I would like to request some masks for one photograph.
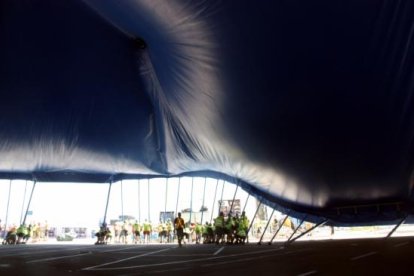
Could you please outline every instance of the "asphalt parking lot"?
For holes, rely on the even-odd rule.
[[[270,246],[253,244],[243,245],[187,245],[181,248],[174,245],[155,244],[151,245],[71,245],[67,244],[49,245],[4,245],[0,247],[0,275],[133,275],[150,274],[173,275],[245,275],[298,275],[302,276],[311,275],[413,275],[414,237],[401,237],[386,239],[366,239],[311,241],[297,241],[292,244],[276,243]]]

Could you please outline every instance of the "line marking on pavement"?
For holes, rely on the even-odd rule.
[[[358,260],[363,258],[377,254],[377,252],[375,251],[374,251],[361,255],[357,256],[350,259],[352,261]]]
[[[115,254],[122,255],[132,255],[130,254],[134,255],[147,252],[148,251],[143,251],[139,250],[141,251],[127,252],[111,252],[111,254],[117,255]],[[153,257],[164,256],[168,256],[166,255],[153,255]]]
[[[259,251],[242,253],[238,254],[225,255],[212,257],[202,258],[193,259],[189,260],[178,261],[174,261],[162,263],[149,264],[121,267],[99,268],[100,267],[104,265],[95,266],[82,269],[83,270],[107,271],[114,270],[123,270],[139,268],[144,268],[162,266],[174,264],[180,264],[210,260],[220,259],[240,256],[247,255],[257,254],[269,252],[274,252],[284,250],[280,248],[275,249],[261,250]],[[300,250],[294,252],[306,251],[307,250]],[[115,263],[117,262],[113,262],[111,263]]]
[[[224,246],[221,247],[221,248],[216,251],[213,255],[218,255],[224,248]]]
[[[407,245],[410,243],[408,242],[402,242],[404,243],[395,244],[394,247],[400,247],[406,245]]]
[[[316,270],[312,270],[312,271],[307,272],[297,275],[298,276],[305,276],[315,274],[318,272]]]
[[[253,257],[246,258],[233,260],[228,261],[218,262],[202,265],[200,266],[203,267],[208,267],[222,265],[226,265],[232,263],[242,262],[261,259],[277,256],[280,256],[280,254],[268,254],[270,255],[265,255]],[[289,255],[300,252],[301,251],[307,251],[305,250],[302,250],[298,251],[289,252],[282,254],[283,255]]]
[[[59,248],[55,248],[51,250],[46,250],[40,251],[34,250],[30,250],[30,252],[24,251],[24,253],[15,253],[11,254],[3,255],[0,254],[0,257],[4,258],[5,257],[21,256],[39,254],[45,254],[57,252],[68,251],[73,251],[92,248],[95,248],[95,246],[91,246],[89,247],[80,247],[68,249],[63,248],[57,249]]]
[[[128,248],[124,248],[118,249],[120,248],[109,250],[101,251],[101,253],[105,253],[112,252],[122,251],[134,249],[137,249],[137,247],[126,247]]]
[[[86,252],[88,253],[83,253],[72,255],[57,257],[46,258],[34,260],[26,262],[27,264],[31,263],[35,263],[44,262],[55,260],[69,258],[92,254],[92,252]]]
[[[155,254],[157,255],[152,255],[152,257],[184,257],[201,256],[211,256],[211,254]]]
[[[226,261],[222,262],[214,263],[209,264],[201,265],[201,267],[206,267],[229,264],[232,263],[243,262],[253,260],[255,260],[266,257],[272,256],[274,255],[268,255],[266,256],[262,256],[246,258],[234,260]]]
[[[127,258],[115,261],[102,264],[85,268],[81,269],[84,270],[108,270],[104,268],[98,269],[101,267],[109,265],[126,261],[150,255],[166,251],[171,249],[172,248],[168,248],[160,250],[150,252]]]

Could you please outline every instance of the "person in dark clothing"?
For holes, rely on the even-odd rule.
[[[174,226],[178,240],[178,243],[180,247],[182,246],[182,242],[184,235],[184,226],[185,224],[183,218],[181,218],[181,213],[178,213],[178,217],[175,218],[174,222]]]

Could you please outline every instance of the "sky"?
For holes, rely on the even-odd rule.
[[[234,184],[211,178],[189,177],[167,179],[163,178],[119,181],[112,184],[107,213],[107,223],[112,219],[116,219],[123,214],[132,216],[141,221],[148,220],[154,223],[159,222],[160,212],[169,211],[178,212],[191,206],[194,212],[199,211],[203,203],[204,184],[205,182],[205,191],[204,204],[210,211],[203,214],[203,221],[210,220],[214,201],[214,217],[218,211],[218,202],[223,192],[223,200],[229,200],[233,199],[236,188]],[[110,184],[94,183],[44,183],[38,182],[35,187],[29,209],[31,215],[27,215],[26,222],[47,222],[52,227],[84,227],[91,228],[98,227],[104,216],[108,192]],[[0,218],[4,224],[7,216],[8,225],[13,224],[19,225],[24,216],[34,182],[21,180],[0,180]],[[246,206],[246,213],[251,219],[256,209],[256,200],[250,196]],[[235,198],[241,201],[241,210],[244,206],[249,195],[239,187]],[[191,202],[191,189],[193,185],[193,196]],[[180,190],[178,200],[177,196],[179,186]],[[7,201],[10,190],[10,202]],[[217,185],[216,199],[214,199]],[[272,211],[269,207],[268,214]]]

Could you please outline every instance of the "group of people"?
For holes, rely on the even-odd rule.
[[[230,213],[226,220],[223,212],[220,212],[219,216],[215,218],[213,223],[206,222],[204,226],[197,223],[194,228],[196,244],[202,243],[206,244],[210,243],[223,244],[225,243],[230,244],[244,244],[248,235],[249,222],[244,211],[241,216],[237,214],[233,217]],[[179,246],[181,247],[186,234],[184,231],[185,227],[184,221],[181,217],[181,213],[178,213],[178,217],[174,220],[174,224],[176,231]]]
[[[180,212],[173,222],[169,219],[164,222],[160,222],[155,228],[147,219],[143,224],[139,224],[138,221],[125,221],[112,225],[102,224],[100,230],[94,235],[98,238],[96,244],[106,244],[111,242],[122,243],[150,243],[153,231],[158,234],[158,242],[163,243],[170,243],[177,240],[180,247],[184,243],[190,243],[194,242],[198,244],[202,243],[206,244],[211,243],[221,244],[225,243],[230,244],[244,244],[248,235],[249,222],[244,211],[240,217],[237,213],[234,217],[231,213],[226,218],[221,211],[219,215],[212,223],[207,222],[203,225],[200,223],[195,223],[185,222]]]
[[[33,243],[40,240],[46,240],[48,237],[49,228],[47,222],[43,224],[39,222],[37,223],[33,222],[28,225],[22,224],[19,226],[13,225],[9,227],[6,231],[5,236],[2,243],[5,244],[23,244],[27,243],[30,238]]]
[[[95,235],[98,239],[96,244],[106,244],[110,242],[127,244],[132,243],[138,244],[139,243],[150,243],[152,238],[151,237],[154,230],[158,233],[158,238],[160,243],[168,243],[172,241],[173,226],[171,220],[167,220],[165,223],[161,222],[154,228],[150,221],[145,220],[143,224],[139,224],[137,220],[131,221],[125,221],[111,225],[102,224],[99,231]]]

